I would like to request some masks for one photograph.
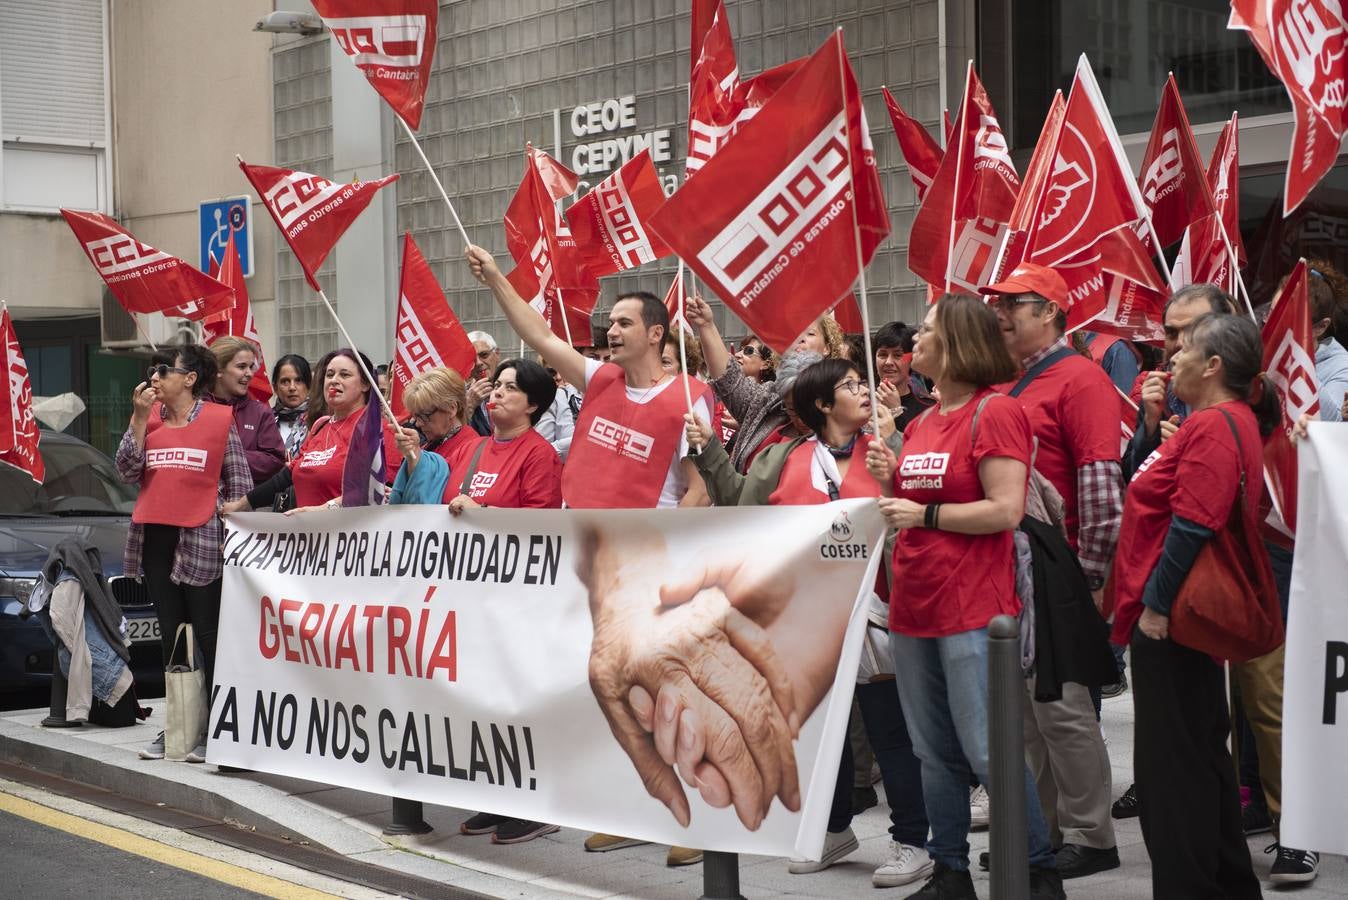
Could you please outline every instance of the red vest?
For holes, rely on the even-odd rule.
[[[770,505],[809,505],[827,503],[830,499],[826,491],[822,491],[813,483],[812,474],[814,454],[818,445],[816,441],[806,440],[789,453],[781,471],[777,487],[769,497]],[[880,493],[879,485],[866,469],[865,456],[871,437],[864,434],[859,436],[854,446],[849,469],[838,488],[840,499],[878,497]]]
[[[232,407],[204,402],[195,419],[183,427],[166,427],[158,414],[151,416],[145,439],[145,460],[140,490],[132,515],[133,522],[140,524],[159,524],[183,527],[197,527],[206,523],[216,513],[221,467],[230,428],[233,424]]]
[[[624,372],[617,364],[604,364],[589,381],[562,478],[562,496],[569,508],[656,508],[674,454],[678,451],[685,426],[683,415],[687,411],[683,386],[675,381],[644,405],[627,398]],[[688,381],[695,402],[707,393],[707,387],[695,378]]]

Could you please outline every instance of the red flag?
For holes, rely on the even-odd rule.
[[[523,179],[506,212],[504,221],[508,248],[517,266],[507,277],[518,293],[545,318],[556,335],[569,339],[574,346],[587,346],[591,339],[589,318],[599,297],[599,283],[587,267],[565,220],[557,209],[556,201],[574,191],[579,181],[575,174],[544,152],[529,145],[526,151],[526,166]],[[559,307],[565,310],[565,320],[558,312]]]
[[[682,275],[680,272],[671,283],[663,301],[668,313],[672,327],[677,324],[681,327],[685,324],[685,320],[680,314],[680,293],[682,289]]]
[[[128,313],[162,313],[167,316],[200,320],[211,314],[228,310],[233,298],[232,290],[182,260],[141,242],[111,218],[100,213],[61,209],[62,214],[92,263],[118,301]]]
[[[688,181],[649,221],[652,227],[766,344],[781,352],[849,289],[890,228],[858,89],[844,50],[840,32],[836,32],[694,178]]]
[[[1263,367],[1277,389],[1281,401],[1282,423],[1264,443],[1265,479],[1276,511],[1289,533],[1293,533],[1296,525],[1297,485],[1297,453],[1290,437],[1293,427],[1302,415],[1319,413],[1319,389],[1314,360],[1316,344],[1312,327],[1306,280],[1307,266],[1303,258],[1295,267],[1273,303],[1270,315],[1262,330],[1264,352]]]
[[[4,406],[8,414],[4,425],[0,427],[0,461],[24,470],[37,484],[42,484],[45,476],[44,462],[39,450],[40,429],[33,412],[33,398],[28,370],[8,309],[4,308],[0,313],[0,347],[3,347],[5,377],[0,379],[0,391],[5,398]]]
[[[567,210],[565,216],[584,262],[594,276],[599,277],[635,267],[669,255],[672,251],[644,223],[666,200],[647,148],[597,185]]]
[[[948,108],[943,110],[943,139],[948,144],[954,132],[954,124],[951,120]]]
[[[1171,273],[1171,289],[1175,290],[1188,284],[1201,283],[1212,283],[1230,291],[1232,272],[1230,257],[1222,235],[1223,224],[1218,214],[1213,213],[1193,222],[1184,232]]]
[[[1025,257],[1026,243],[1038,220],[1040,200],[1045,192],[1057,151],[1058,138],[1067,105],[1061,91],[1056,91],[1052,101],[1008,221],[1008,230],[1001,249],[996,274],[996,282],[1002,279]]]
[[[249,385],[249,393],[252,398],[266,403],[273,394],[261,348],[261,342],[251,310],[250,301],[244,279],[241,260],[231,231],[220,263],[211,257],[211,275],[234,290],[233,304],[229,310],[209,317],[202,322],[203,343],[209,344],[220,336],[229,335],[243,338],[254,344],[257,368]]]
[[[1179,240],[1190,223],[1215,211],[1215,206],[1206,175],[1173,74],[1166,83],[1142,164],[1140,181],[1143,199],[1150,213],[1156,236],[1164,247]]]
[[[865,330],[864,322],[861,314],[859,301],[855,292],[850,292],[834,306],[832,311],[836,321],[845,334],[862,334]]]
[[[742,105],[737,95],[739,89],[738,70],[732,38],[721,0],[694,0],[691,21],[689,97],[689,140],[685,166],[687,176],[691,176],[703,166],[729,138],[733,132],[737,115]]]
[[[967,68],[965,90],[951,142],[913,222],[909,240],[909,268],[922,279],[949,292],[977,293],[979,288],[992,283],[997,259],[1020,186],[1006,142],[989,99],[971,64]]]
[[[390,403],[396,418],[402,421],[409,415],[402,401],[405,388],[414,376],[430,369],[445,366],[454,370],[466,379],[470,377],[476,361],[475,349],[454,312],[446,300],[433,273],[409,232],[404,239],[394,357],[390,370]]]
[[[1247,258],[1239,223],[1239,115],[1234,111],[1220,134],[1207,170],[1207,178],[1217,211],[1222,221],[1227,237],[1238,258],[1238,268],[1244,268]]]
[[[418,129],[424,106],[424,98],[436,45],[438,0],[313,0],[313,5],[340,48],[366,76],[370,84],[413,130]]]
[[[321,290],[316,279],[316,273],[342,234],[369,204],[377,191],[399,177],[396,173],[373,181],[348,184],[336,183],[317,175],[276,167],[248,164],[239,159],[240,168],[258,193],[295,255],[311,287],[316,291]]]
[[[1340,4],[1331,0],[1231,0],[1232,9],[1228,29],[1246,30],[1267,67],[1282,82],[1290,98],[1295,118],[1284,191],[1283,216],[1289,215],[1335,164],[1348,123],[1345,113],[1344,81],[1348,80],[1348,30]]]
[[[909,117],[886,87],[882,87],[882,92],[901,151],[913,182],[918,202],[922,201],[940,166],[944,153],[941,147],[920,122]]]

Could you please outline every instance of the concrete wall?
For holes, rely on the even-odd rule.
[[[5,300],[14,319],[21,320],[95,313],[99,310],[103,285],[60,215],[0,214],[0,298]]]

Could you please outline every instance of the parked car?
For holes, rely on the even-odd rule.
[[[122,574],[123,550],[138,487],[121,481],[111,461],[95,448],[67,434],[42,430],[39,448],[47,471],[44,484],[36,485],[24,471],[0,463],[0,698],[50,686],[54,646],[35,619],[21,620],[18,615],[36,582],[52,547],[67,537],[77,537],[100,549],[104,572],[126,619],[138,696],[162,695],[163,675],[158,621],[143,584]]]

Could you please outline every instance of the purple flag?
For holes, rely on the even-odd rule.
[[[369,402],[366,406],[361,418],[354,429],[343,472],[342,507],[349,507],[369,505],[381,505],[386,501],[387,490],[385,482],[386,465],[380,404],[376,402]]]

